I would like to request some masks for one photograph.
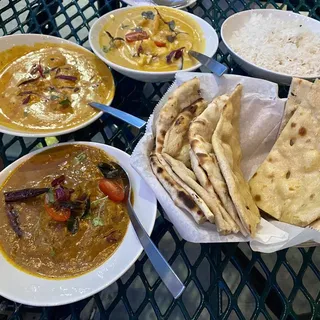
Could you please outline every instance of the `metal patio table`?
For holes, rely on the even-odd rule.
[[[131,269],[113,285],[92,297],[70,305],[52,308],[37,308],[18,304],[0,297],[0,320],[15,319],[31,320],[46,319],[202,319],[320,319],[320,248],[292,248],[272,254],[253,253],[247,244],[192,244],[182,240],[159,207],[159,212],[152,235],[153,239],[187,287],[182,297],[174,301],[155,273],[146,256],[142,255]],[[99,16],[122,5],[115,0],[57,0],[0,0],[0,36],[18,33],[41,33],[59,36],[89,47],[88,38],[89,28]],[[26,153],[58,141],[63,142],[72,140],[101,142],[112,145],[130,153],[143,134],[113,118],[104,116],[88,127],[69,135],[60,136],[55,139],[29,139],[0,134],[0,170]],[[212,25],[219,33],[221,25],[226,18],[235,12],[252,8],[275,8],[284,10],[303,11],[313,18],[320,19],[320,0],[285,0],[261,2],[257,0],[199,0],[196,4],[187,10],[200,16]],[[113,105],[147,120],[157,102],[171,83],[144,83],[132,80],[114,72],[116,83],[116,93]],[[232,73],[244,74],[231,60],[222,44],[215,57],[229,66]],[[280,95],[286,96],[288,88],[280,88]]]

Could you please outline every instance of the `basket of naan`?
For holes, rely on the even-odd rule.
[[[320,195],[317,191],[320,184],[320,144],[318,140],[320,136],[320,81],[310,82],[299,79],[293,80],[287,101],[278,97],[278,86],[268,81],[240,76],[228,75],[218,78],[211,74],[181,73],[176,75],[176,80],[155,109],[149,120],[145,134],[137,146],[131,158],[132,165],[142,176],[153,190],[169,218],[182,237],[188,241],[197,242],[226,242],[249,241],[253,250],[269,252],[296,245],[318,245],[320,241]]]

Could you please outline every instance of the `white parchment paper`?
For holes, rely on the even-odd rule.
[[[234,242],[240,242],[249,241],[253,251],[272,252],[309,241],[315,241],[320,243],[320,232],[307,228],[300,228],[276,221],[268,221],[262,219],[255,238],[245,237],[239,234],[223,236],[217,232],[215,225],[207,222],[202,225],[196,224],[192,217],[177,208],[165,190],[153,174],[149,162],[149,155],[154,143],[154,125],[160,110],[167,100],[171,92],[180,84],[195,77],[199,78],[203,98],[210,101],[216,96],[227,93],[231,93],[239,82],[243,85],[243,95],[241,103],[240,124],[240,137],[243,156],[241,166],[247,180],[251,177],[269,153],[277,138],[278,132],[284,109],[285,100],[278,98],[278,84],[259,79],[233,75],[226,75],[220,78],[210,74],[200,73],[178,72],[174,83],[160,101],[148,121],[145,134],[136,147],[131,157],[131,164],[144,179],[154,192],[158,200],[164,209],[169,219],[174,225],[181,236],[187,241],[199,243]]]

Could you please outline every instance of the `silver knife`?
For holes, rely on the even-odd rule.
[[[139,129],[140,129],[145,126],[146,122],[143,120],[130,114],[115,108],[111,107],[110,106],[95,102],[90,102],[89,105],[100,110],[117,118]]]
[[[229,69],[226,66],[211,58],[201,53],[194,51],[190,50],[189,53],[190,55],[199,61],[202,65],[206,67],[213,73],[220,77],[221,76]]]

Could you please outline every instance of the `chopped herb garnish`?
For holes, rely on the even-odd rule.
[[[79,219],[80,218],[76,217],[71,216],[68,220],[67,223],[67,227],[68,231],[69,231],[73,234],[74,234],[78,231],[79,227]]]
[[[49,202],[47,203],[53,204],[55,201],[53,190],[54,189],[50,188],[47,193],[47,195],[46,200]]]
[[[50,98],[50,100],[56,100],[60,98],[59,96],[55,95],[51,95]]]
[[[170,35],[166,37],[168,42],[173,43],[175,41],[176,37],[177,36],[175,36]]]
[[[142,32],[143,30],[143,28],[139,26],[134,28],[133,28],[130,30],[137,32]]]
[[[75,161],[78,163],[79,163],[86,159],[87,158],[87,154],[86,156],[85,152],[83,152],[79,154],[75,157]]]
[[[100,217],[97,217],[93,219],[92,222],[93,226],[97,227],[98,226],[103,226],[104,224],[102,220],[101,221]]]
[[[85,206],[84,211],[81,217],[81,219],[87,218],[86,217],[90,214],[91,204],[91,203],[89,196],[85,201]]]
[[[56,253],[54,249],[55,248],[51,248],[50,255],[52,257],[54,257]]]
[[[102,48],[103,52],[107,53],[112,49],[114,48],[114,43],[113,42],[108,45],[110,46],[103,46]]]
[[[68,107],[71,103],[71,101],[67,98],[65,99],[60,101],[59,104],[64,107]]]
[[[108,196],[104,196],[106,197],[100,198],[91,202],[91,206],[94,206],[101,201],[108,199]]]
[[[169,29],[174,32],[175,30],[175,22],[176,21],[172,20],[168,22]]]
[[[154,20],[155,14],[151,11],[143,11],[141,14],[143,18],[150,20]]]
[[[110,40],[109,45],[107,46],[103,46],[102,50],[106,53],[108,52],[115,47],[115,42],[116,40],[121,41],[126,41],[123,38],[119,37],[114,37],[109,33],[111,32],[105,31],[105,33],[109,36]]]

